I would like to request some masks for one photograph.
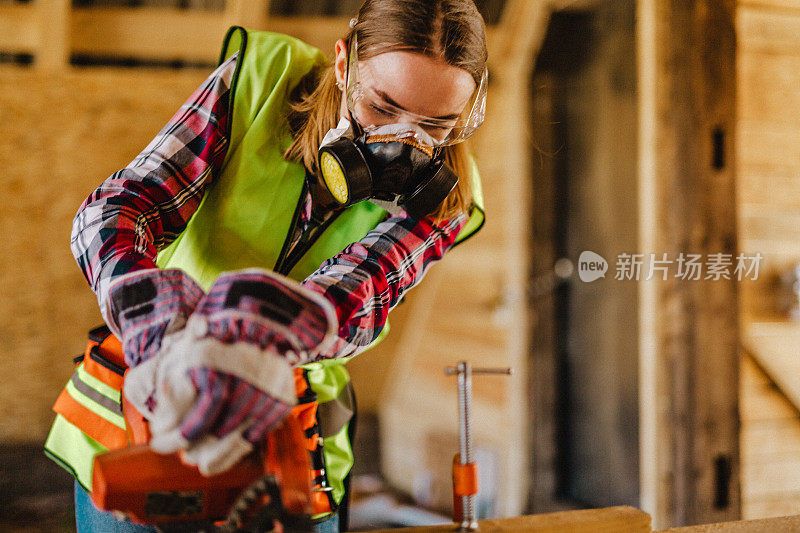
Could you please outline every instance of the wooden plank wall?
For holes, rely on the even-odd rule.
[[[45,76],[31,69],[0,65],[0,180],[3,198],[0,210],[0,240],[4,245],[0,260],[0,361],[7,374],[6,386],[0,388],[0,441],[42,441],[53,417],[50,407],[72,371],[71,358],[83,350],[88,329],[102,323],[95,299],[68,249],[72,218],[85,197],[112,172],[125,165],[144,147],[208,73],[192,71],[94,69]]]
[[[800,262],[800,158],[796,155],[800,140],[800,52],[800,0],[739,0],[737,16],[738,47],[737,52],[738,83],[737,88],[738,139],[737,148],[737,190],[740,250],[751,254],[759,251],[764,256],[758,281],[743,281],[740,285],[740,318],[743,332],[751,322],[782,319],[776,276]],[[762,518],[800,512],[800,418],[797,412],[749,358],[743,358],[741,389],[742,510],[744,518]]]
[[[96,68],[79,68],[53,64],[39,69],[0,65],[0,163],[0,186],[6,194],[0,213],[0,232],[7,249],[0,257],[4,298],[0,299],[0,361],[17,369],[13,386],[0,390],[0,440],[43,440],[52,418],[50,407],[71,372],[70,358],[82,350],[86,331],[101,322],[96,302],[69,252],[69,237],[72,219],[81,202],[103,179],[129,162],[146,145],[197,86],[211,72],[211,68],[172,70]],[[75,9],[68,18],[73,29],[69,41],[72,51],[137,57],[152,60],[176,59],[214,64],[228,23],[239,22],[258,29],[257,13],[244,11],[245,4],[224,16],[165,8],[131,9]],[[20,5],[0,3],[0,50],[8,52],[37,52],[41,4]],[[347,27],[346,18],[269,18],[269,29],[294,35],[328,52]],[[365,409],[375,411],[379,395],[377,391],[388,376],[388,370],[375,374],[373,365],[363,396]],[[160,28],[173,27],[176,42],[157,40]],[[402,332],[403,308],[393,318],[398,330],[392,341]],[[57,183],[60,193],[52,203],[53,190],[41,184]],[[374,352],[380,363],[381,350]]]
[[[763,253],[762,270],[758,280],[741,282],[742,322],[776,317],[774,276],[800,260],[800,159],[797,155],[797,147],[800,143],[800,64],[800,0],[739,0],[737,16],[738,47],[737,52],[738,84],[737,88],[738,138],[737,146],[738,168],[737,188],[740,246],[742,253]]]

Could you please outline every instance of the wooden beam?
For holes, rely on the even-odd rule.
[[[228,19],[216,12],[204,11],[190,11],[168,8],[92,8],[74,10],[72,19],[73,51],[84,54],[162,60],[181,60],[214,63],[218,56],[223,36],[229,26]],[[292,35],[331,54],[335,40],[346,32],[348,20],[344,18],[316,17],[272,17],[265,23],[269,30]]]
[[[489,49],[490,55],[489,61],[495,72],[503,75],[507,73],[527,79],[527,75],[533,68],[534,60],[544,37],[552,8],[547,0],[508,0],[499,24],[489,35],[491,45]]]
[[[323,51],[329,58],[333,58],[334,46],[337,39],[344,37],[349,29],[350,17],[270,17],[269,22],[269,30],[291,35]]]
[[[26,5],[1,3],[0,8],[0,51],[14,53],[34,53],[39,43],[39,28],[36,5],[32,4]]]
[[[754,8],[761,9],[767,9],[775,12],[780,11],[785,13],[796,14],[800,8],[800,2],[797,0],[738,0],[736,7],[750,9]]]
[[[744,347],[775,383],[784,395],[800,413],[800,383],[797,378],[800,374],[800,325],[795,322],[780,323],[770,322],[755,322],[747,325],[742,333]]]
[[[637,29],[640,108],[640,246],[644,253],[666,253],[674,260],[680,253],[713,254],[737,254],[735,203],[735,71],[734,0],[643,0],[638,3]],[[662,280],[658,277],[640,283],[640,426],[641,506],[652,515],[657,528],[734,520],[740,516],[738,380],[739,342],[736,276],[729,280]]]
[[[270,0],[226,0],[225,15],[224,15],[228,25],[238,25],[250,29],[263,30],[267,28],[267,23]]]
[[[721,532],[732,533],[762,533],[766,531],[774,533],[787,533],[800,531],[800,516],[784,516],[780,517],[754,520],[720,523],[686,527],[672,529],[659,533],[717,533]]]
[[[69,65],[70,55],[70,28],[71,0],[37,0],[36,6],[39,19],[39,27],[36,58],[36,66],[41,69],[50,71],[66,69]]]
[[[553,499],[559,488],[557,483],[558,461],[556,446],[558,439],[558,382],[556,325],[555,278],[549,276],[558,257],[553,236],[556,231],[556,209],[559,204],[555,184],[556,158],[549,155],[558,152],[557,140],[553,126],[556,121],[553,102],[557,94],[557,81],[551,73],[537,73],[532,82],[536,85],[532,98],[537,99],[537,105],[531,106],[531,137],[536,140],[538,155],[534,153],[535,164],[531,166],[532,204],[529,213],[531,237],[531,274],[535,279],[531,301],[532,344],[530,351],[529,395],[531,408],[531,469],[528,511],[538,513],[553,511]]]
[[[73,52],[90,55],[165,60],[205,61],[212,63],[216,61],[227,25],[218,12],[181,10],[172,8],[88,8],[74,10],[72,24]]]
[[[176,60],[214,63],[217,59],[222,38],[229,25],[238,24],[255,29],[265,29],[294,36],[332,56],[334,42],[347,32],[349,19],[344,17],[268,17],[269,0],[229,0],[229,4],[221,17],[219,12],[156,7],[138,8],[84,8],[69,10],[69,0],[40,0],[32,5],[0,4],[0,52],[45,54],[49,59],[42,59],[44,65],[67,65],[69,53],[166,61]],[[499,49],[494,43],[506,38],[496,27],[489,27],[488,32],[492,50]],[[39,38],[42,31],[46,32],[47,38]],[[54,14],[57,7],[62,15]]]
[[[572,11],[593,9],[597,7],[605,0],[547,0],[548,5],[549,4],[552,11]]]

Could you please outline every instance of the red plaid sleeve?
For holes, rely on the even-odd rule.
[[[440,259],[452,247],[459,232],[469,219],[465,214],[438,224],[427,218],[415,221],[402,212],[400,216],[389,217],[363,238],[324,263],[317,271],[304,280],[304,285],[328,298],[335,305],[339,326],[338,339],[333,348],[318,358],[345,357],[355,355],[363,350],[377,338],[384,326],[389,312],[401,299],[405,292],[420,282],[431,265]]]
[[[230,85],[236,62],[235,54],[209,76],[150,143],[127,167],[112,174],[82,204],[73,222],[71,245],[74,256],[97,297],[105,314],[106,293],[112,278],[129,272],[154,267],[157,252],[170,243],[182,232],[199,205],[204,192],[213,180],[224,159],[229,143],[229,136],[226,130]]]

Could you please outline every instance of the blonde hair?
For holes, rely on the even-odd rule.
[[[445,60],[449,64],[467,70],[478,85],[484,70],[487,56],[484,23],[472,0],[366,0],[359,11],[357,22],[343,39],[350,44],[354,35],[357,39],[359,61],[390,51],[410,51]],[[293,142],[284,154],[287,159],[300,162],[313,174],[317,173],[318,150],[324,135],[338,123],[342,92],[337,86],[333,63],[308,74],[293,92],[290,102],[289,124],[293,137]],[[443,159],[459,177],[456,187],[432,216],[437,222],[462,213],[468,214],[472,203],[472,175],[471,154],[466,142],[443,148]]]

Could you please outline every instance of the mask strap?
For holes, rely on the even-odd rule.
[[[348,106],[347,107],[348,115],[350,122],[352,128],[354,133],[354,138],[358,138],[364,135],[364,131],[362,127],[354,117]]]
[[[346,107],[351,126],[354,132],[354,137],[358,138],[364,134],[363,128],[361,126],[355,119],[350,109],[348,101],[349,97],[349,93],[348,93],[350,85],[349,79],[350,73],[350,65],[351,49],[355,34],[355,31],[353,31],[347,45],[348,46],[347,53],[346,74],[344,102]]]

